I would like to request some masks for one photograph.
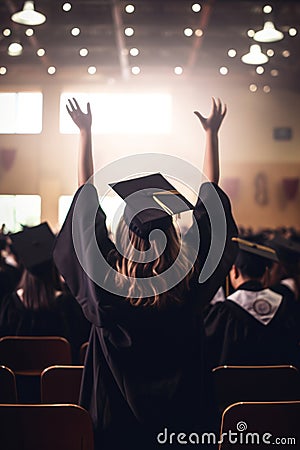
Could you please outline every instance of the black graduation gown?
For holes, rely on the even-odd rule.
[[[96,449],[136,448],[153,449],[162,447],[157,441],[157,433],[186,432],[211,432],[216,425],[215,408],[204,353],[204,340],[202,314],[199,304],[209,301],[223,281],[233,261],[235,253],[230,237],[238,233],[232,217],[229,200],[219,187],[214,186],[222,202],[226,218],[227,236],[224,255],[214,273],[206,283],[199,284],[195,281],[180,304],[171,302],[164,308],[133,306],[123,298],[107,291],[92,281],[79,262],[72,239],[73,234],[89,259],[91,242],[85,238],[91,226],[96,232],[97,242],[105,258],[114,247],[113,243],[109,240],[105,223],[105,213],[100,209],[96,189],[89,183],[77,191],[67,217],[54,247],[54,261],[71,291],[81,305],[86,316],[92,324],[89,346],[87,351],[80,404],[90,412],[94,424]],[[194,216],[201,231],[201,250],[199,260],[202,264],[210,244],[210,222],[203,204],[199,199]],[[84,207],[78,211],[76,204],[79,195],[85,195]],[[202,198],[210,195],[210,183],[203,187]],[[73,219],[80,222],[80,231],[78,235],[74,232]],[[95,217],[95,204],[97,212]]]
[[[215,367],[219,365],[263,365],[292,364],[300,369],[300,354],[299,350],[300,334],[300,318],[299,305],[290,289],[282,285],[272,286],[270,291],[281,296],[272,319],[266,324],[256,318],[237,302],[227,299],[223,302],[219,302],[209,307],[205,314],[204,321],[207,338],[207,347],[210,367]],[[262,292],[263,288],[261,284],[255,281],[249,281],[240,286],[236,293],[242,293],[245,300],[245,295],[255,292]]]
[[[80,346],[88,340],[90,329],[90,324],[84,316],[75,299],[69,294],[61,294],[54,298],[50,307],[46,309],[34,310],[26,308],[16,292],[4,297],[0,305],[0,336],[61,336],[66,338],[71,344],[72,356],[73,363],[79,363],[79,354]]]

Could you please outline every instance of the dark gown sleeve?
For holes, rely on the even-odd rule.
[[[56,239],[53,254],[54,260],[59,272],[63,277],[69,289],[81,306],[86,317],[90,322],[97,326],[102,326],[102,315],[99,314],[101,307],[98,302],[99,298],[95,294],[95,280],[98,285],[103,283],[106,274],[104,272],[105,264],[108,253],[115,248],[113,242],[109,239],[106,224],[106,218],[105,214],[99,205],[99,201],[96,189],[92,184],[85,184],[78,189],[75,195],[62,228]],[[105,306],[103,303],[103,312],[105,312]]]
[[[200,238],[200,245],[196,270],[196,275],[198,286],[198,295],[200,299],[203,308],[214,296],[219,288],[224,282],[234,261],[237,254],[237,244],[231,240],[238,235],[238,230],[232,213],[230,201],[226,194],[219,186],[214,183],[206,182],[201,185],[197,202],[193,213],[195,221],[197,225]],[[192,246],[197,240],[195,227],[191,227],[186,236],[186,241],[188,246]]]

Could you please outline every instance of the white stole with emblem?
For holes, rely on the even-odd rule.
[[[255,291],[243,290],[241,289],[228,296],[227,299],[233,301],[245,310],[261,323],[265,325],[268,325],[275,315],[282,301],[283,297],[282,295],[273,291],[269,289],[264,289],[259,291]]]

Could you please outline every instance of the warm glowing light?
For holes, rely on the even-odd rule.
[[[180,66],[176,66],[174,69],[174,73],[177,75],[181,75],[183,72],[183,68]]]
[[[202,29],[196,29],[194,33],[197,37],[202,37],[203,35],[204,34]]]
[[[85,57],[87,56],[89,52],[88,53],[88,49],[84,48],[81,48],[79,51],[80,56]]]
[[[130,37],[134,35],[134,29],[132,27],[129,27],[125,28],[124,32],[126,36]]]
[[[167,134],[171,132],[172,120],[172,98],[170,94],[166,93],[153,92],[147,93],[87,93],[72,93],[68,92],[61,95],[60,104],[60,133],[77,133],[78,130],[69,117],[65,107],[68,98],[75,97],[80,104],[86,105],[87,100],[91,102],[93,114],[93,123],[92,128],[94,134],[112,133],[139,134]]]
[[[221,75],[227,75],[229,71],[227,67],[223,66],[221,67],[220,67],[219,71]]]
[[[255,34],[255,31],[253,29],[249,29],[247,32],[248,37],[249,37],[253,38]]]
[[[256,92],[257,90],[257,85],[253,84],[252,83],[249,87],[249,90],[252,92]]]
[[[131,56],[135,56],[139,55],[139,50],[136,48],[131,48],[129,52]]]
[[[236,56],[237,52],[235,49],[229,49],[227,53],[229,57],[233,58],[234,57]]]
[[[201,5],[197,3],[196,3],[191,6],[193,7],[191,7],[193,12],[197,13],[201,11]]]
[[[269,57],[270,57],[274,56],[274,52],[275,53],[273,49],[268,49],[267,52],[266,52]]]
[[[8,48],[8,54],[11,56],[20,56],[22,54],[23,48],[21,44],[17,42],[14,42],[10,44]]]
[[[95,74],[97,70],[95,66],[89,66],[87,70],[90,75],[94,75]]]
[[[126,13],[130,14],[134,12],[135,10],[135,9],[134,5],[130,4],[126,5],[125,9]]]
[[[263,91],[266,93],[270,93],[271,89],[270,86],[266,85],[263,87]]]
[[[25,31],[25,35],[29,37],[33,36],[34,32],[34,30],[30,28],[29,28]]]
[[[38,52],[36,52],[39,57],[40,57],[44,56],[46,52],[45,53],[45,49],[41,48],[36,51]]]
[[[279,75],[279,71],[276,69],[272,69],[270,72],[271,76],[276,77]]]
[[[54,75],[56,72],[56,68],[54,66],[50,66],[47,71],[49,75]]]
[[[73,36],[77,36],[79,35],[81,31],[78,27],[74,27],[73,29],[72,27],[71,33]]]
[[[133,66],[131,69],[131,71],[133,75],[137,75],[140,74],[141,71],[140,67],[136,66]]]
[[[265,70],[262,66],[258,66],[256,69],[257,74],[261,75],[262,74],[263,74]]]
[[[8,72],[7,71],[6,67],[2,66],[1,68],[0,66],[0,75],[4,75]]]
[[[284,50],[282,53],[282,55],[283,57],[288,58],[290,55],[290,51],[288,50]]]
[[[242,62],[246,63],[247,64],[260,65],[266,63],[269,59],[267,55],[266,55],[261,52],[261,48],[258,44],[254,44],[250,46],[250,50],[249,53],[245,54],[241,57]]]
[[[289,35],[293,37],[297,35],[298,32],[296,28],[290,28],[288,31]]]
[[[193,35],[193,30],[190,28],[185,28],[184,31],[185,36],[189,37]]]
[[[62,7],[62,8],[65,12],[69,12],[71,10],[72,6],[70,3],[64,3]]]
[[[272,6],[270,5],[265,5],[263,8],[263,12],[266,14],[268,14],[272,12]]]
[[[8,28],[7,28],[3,30],[3,34],[6,38],[7,37],[11,35],[11,30]]]
[[[262,30],[257,31],[253,37],[254,40],[260,42],[266,43],[271,42],[276,42],[281,40],[284,38],[284,34],[280,31],[276,29],[272,21],[266,21]]]

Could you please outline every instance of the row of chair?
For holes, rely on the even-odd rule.
[[[57,336],[5,336],[0,339],[0,364],[4,365],[12,369],[16,375],[39,375],[47,367],[54,365],[68,365],[72,364],[71,349],[70,343],[65,338]],[[88,343],[86,342],[80,347],[80,363],[84,365],[85,356]]]
[[[67,403],[78,404],[83,369],[84,365],[76,366],[58,366],[50,366],[42,371],[38,380],[38,390],[40,387],[40,399],[41,403]],[[0,403],[17,403],[20,399],[15,373],[9,368],[5,366],[0,366]]]

